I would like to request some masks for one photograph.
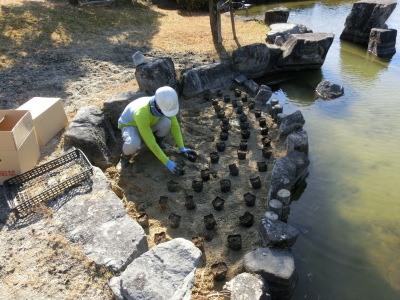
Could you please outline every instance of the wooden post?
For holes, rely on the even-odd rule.
[[[217,3],[217,23],[218,37],[218,41],[217,39],[218,44],[222,44],[222,40],[221,23],[221,12],[220,14],[221,7],[220,3]]]
[[[234,13],[232,0],[229,0],[230,13],[232,28],[233,36],[234,40],[237,40],[235,25],[234,17]]]

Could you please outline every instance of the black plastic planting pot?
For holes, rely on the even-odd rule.
[[[185,207],[189,210],[191,210],[195,209],[196,206],[193,195],[187,195],[185,199]]]
[[[210,171],[208,168],[206,169],[201,170],[201,177],[203,181],[207,181],[210,180]]]
[[[240,115],[239,119],[240,123],[246,122],[247,120],[247,115],[243,114],[241,115]]]
[[[261,138],[262,144],[264,148],[269,147],[271,143],[271,139],[267,137],[263,137],[262,140]]]
[[[224,192],[229,192],[231,189],[231,181],[228,179],[221,179],[220,182],[221,191]]]
[[[256,109],[254,112],[256,118],[260,118],[261,116],[261,110]]]
[[[214,111],[217,113],[221,111],[222,111],[222,107],[218,104],[216,105],[214,105]]]
[[[223,142],[224,141],[228,140],[229,134],[226,132],[221,132],[220,134],[220,138]]]
[[[205,228],[209,230],[213,229],[216,225],[216,221],[213,215],[214,214],[211,214],[204,216],[204,220]]]
[[[228,243],[228,247],[233,250],[240,250],[242,246],[241,235],[239,234],[231,234],[233,235],[228,235],[227,239]]]
[[[240,97],[241,95],[241,90],[237,89],[235,89],[234,93],[235,97]]]
[[[154,236],[154,243],[157,245],[161,243],[169,241],[168,240],[166,234],[166,232],[162,232],[158,233],[155,233]]]
[[[259,122],[260,127],[266,127],[267,126],[266,122],[266,118],[261,118],[260,117]]]
[[[242,122],[241,124],[240,122],[240,126],[241,130],[245,130],[249,128],[249,122]]]
[[[187,158],[188,158],[189,161],[194,162],[197,160],[198,156],[196,153],[189,153]]]
[[[229,166],[230,174],[233,176],[238,176],[239,174],[239,169],[236,164],[230,164]]]
[[[253,223],[254,219],[254,214],[253,216],[250,212],[246,211],[243,215],[239,217],[240,223],[243,227],[251,227]]]
[[[201,192],[203,189],[203,181],[201,180],[193,180],[192,183],[192,187],[195,192]]]
[[[229,118],[225,117],[226,118],[222,118],[221,121],[223,125],[229,125]]]
[[[266,172],[267,170],[267,163],[263,161],[259,162],[257,162],[257,167],[259,172]]]
[[[168,191],[172,192],[176,192],[178,188],[178,183],[172,180],[171,180],[169,181],[168,181],[167,185]]]
[[[158,204],[160,208],[165,209],[167,206],[168,201],[168,197],[166,196],[160,196]]]
[[[236,108],[236,113],[238,114],[242,114],[243,112],[243,106],[239,105],[241,106],[238,105]]]
[[[217,90],[217,95],[218,97],[222,97],[223,95],[223,94],[222,90]]]
[[[251,207],[255,205],[256,197],[256,196],[248,192],[244,194],[244,198],[245,204],[246,206]]]
[[[211,269],[213,276],[214,280],[218,282],[223,281],[227,278],[226,277],[228,270],[227,266],[225,262],[219,262],[211,265]]]
[[[221,131],[227,133],[229,132],[230,126],[229,124],[221,124]]]
[[[261,187],[261,181],[260,176],[256,176],[258,177],[250,178],[250,182],[254,190],[255,189],[260,189]]]
[[[214,152],[210,153],[211,164],[212,163],[218,163],[219,159],[219,156],[217,152]]]
[[[225,103],[229,103],[230,101],[230,96],[229,95],[225,95],[224,97],[224,101]]]
[[[137,218],[137,222],[144,228],[147,228],[149,225],[148,215],[145,213],[140,214]]]
[[[247,130],[241,130],[241,135],[242,139],[249,139],[250,137],[250,131],[246,129]]]
[[[226,147],[226,145],[224,141],[220,141],[222,142],[217,142],[216,145],[217,151],[220,152],[224,152]]]
[[[204,251],[204,237],[198,236],[194,237],[191,238],[192,242],[195,246],[196,247],[202,251]]]
[[[265,136],[268,135],[268,127],[265,127],[261,128],[261,135]]]
[[[263,148],[262,150],[262,154],[264,158],[269,159],[270,159],[270,158],[272,155],[272,151],[267,148]]]
[[[232,100],[232,107],[235,108],[238,106],[238,100]]]
[[[171,228],[178,228],[180,224],[181,216],[177,215],[173,213],[169,216],[168,221],[169,219],[169,224]]]
[[[239,160],[245,160],[246,158],[247,151],[239,150],[237,150],[237,155]]]
[[[212,202],[212,204],[215,210],[220,211],[223,209],[225,200],[221,198],[218,195]]]
[[[222,119],[223,118],[225,117],[225,112],[222,110],[218,111],[217,114],[218,118]]]
[[[211,94],[209,92],[205,92],[203,95],[204,100],[209,101],[211,98]]]
[[[243,151],[247,151],[247,147],[248,145],[247,140],[242,140],[239,145],[239,149]]]
[[[219,102],[218,99],[212,99],[212,104],[213,106],[217,106]]]
[[[247,102],[248,98],[247,95],[242,95],[241,98],[242,102]]]

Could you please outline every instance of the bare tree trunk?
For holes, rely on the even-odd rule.
[[[217,0],[209,0],[209,4],[210,20],[211,31],[214,43],[218,43],[218,17],[217,4]]]

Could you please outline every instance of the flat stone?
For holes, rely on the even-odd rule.
[[[72,120],[64,134],[64,146],[67,149],[73,146],[83,151],[92,164],[102,168],[107,168],[112,164],[110,163],[112,150],[116,143],[116,139],[111,125],[109,120],[98,106],[86,106],[78,109],[77,113]]]
[[[182,238],[177,238],[170,241],[159,244],[133,261],[120,276],[111,279],[109,284],[115,295],[124,299],[137,300],[147,300],[151,299],[164,300],[189,300],[191,297],[191,291],[193,284],[195,271],[200,261],[201,255],[201,251],[191,242]]]
[[[286,223],[276,220],[275,221],[270,219],[265,218],[261,220],[261,224],[259,228],[259,233],[261,237],[262,245],[264,247],[285,248],[289,248],[293,246],[297,239],[299,235],[299,231],[294,227]]]
[[[278,23],[274,24],[270,24],[270,31],[267,33],[266,38],[266,42],[273,45],[277,37],[281,37],[284,43],[285,42],[286,42],[292,34],[297,34],[312,33],[312,30],[309,29],[305,26],[301,24],[285,23]]]
[[[89,183],[83,184],[73,189],[64,197],[69,199],[64,204],[61,198],[55,205],[60,205],[56,212],[65,227],[67,238],[73,242],[82,244],[84,254],[91,259],[97,264],[114,271],[121,271],[136,258],[148,250],[148,246],[146,236],[142,227],[128,215],[121,201],[112,190],[110,184],[100,168],[94,167],[94,174]]]
[[[231,292],[230,297],[231,300],[268,300],[272,298],[268,291],[269,290],[268,285],[262,278],[261,276],[247,273],[241,273],[225,284],[223,288]]]
[[[244,86],[250,94],[256,95],[258,92],[260,88],[260,87],[254,80],[250,79],[244,82]]]
[[[123,111],[128,104],[133,101],[141,97],[149,96],[145,92],[132,90],[125,91],[119,92],[107,98],[103,104],[106,113],[111,123],[114,128],[118,128],[118,120]]]

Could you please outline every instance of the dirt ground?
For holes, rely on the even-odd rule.
[[[228,267],[228,280],[241,271],[240,261],[244,254],[260,246],[257,227],[266,209],[266,197],[273,160],[283,154],[283,144],[276,139],[276,126],[269,121],[273,155],[269,160],[262,158],[260,128],[252,110],[244,109],[250,125],[251,136],[248,141],[248,152],[245,160],[238,160],[236,151],[241,139],[238,116],[232,107],[232,100],[236,98],[232,90],[226,89],[223,95],[231,95],[231,103],[225,103],[219,98],[231,125],[225,151],[220,153],[220,164],[210,164],[209,153],[216,151],[215,143],[220,140],[221,121],[216,115],[211,102],[200,97],[189,99],[180,99],[181,110],[179,115],[185,146],[196,150],[199,156],[195,163],[184,160],[174,146],[166,150],[167,155],[185,166],[185,176],[173,176],[144,146],[129,168],[119,171],[113,167],[104,171],[123,200],[130,214],[135,218],[145,211],[149,218],[149,227],[145,229],[150,247],[155,246],[154,235],[165,231],[167,239],[182,237],[189,239],[196,236],[206,237],[204,244],[204,263],[197,271],[195,285],[193,289],[193,299],[218,299],[205,296],[222,289],[223,283],[213,282],[210,266],[214,263],[224,261]],[[34,96],[60,97],[70,119],[79,107],[86,105],[101,105],[108,97],[120,91],[137,89],[131,55],[139,49],[148,57],[171,57],[178,73],[198,63],[203,64],[213,61],[206,55],[195,53],[168,53],[144,47],[135,47],[120,41],[105,44],[100,36],[98,42],[74,47],[48,49],[44,51],[35,51],[34,46],[18,64],[0,73],[0,109],[14,109]],[[99,267],[82,255],[79,245],[69,243],[64,236],[62,227],[56,215],[48,208],[43,206],[27,218],[16,220],[9,213],[1,192],[0,195],[0,299],[113,299],[112,293],[106,284],[113,273]],[[51,142],[41,149],[40,163],[58,157],[63,151],[62,131]],[[200,178],[200,171],[207,168],[212,172],[211,179],[204,183],[203,191],[199,193],[192,191],[192,180]],[[242,235],[242,251],[230,250],[227,246],[227,236],[234,233]],[[240,226],[239,217],[247,211],[254,215],[254,226],[247,228]],[[217,223],[215,230],[204,230],[203,216],[213,213]],[[170,213],[181,215],[180,228],[173,229],[167,224]],[[255,207],[246,207],[242,196],[248,191],[257,196]],[[226,201],[223,211],[216,211],[211,203],[217,195]],[[231,179],[232,189],[227,193],[220,192],[220,179]],[[185,197],[192,194],[197,207],[193,210],[185,209]],[[258,176],[262,179],[262,189],[252,189],[249,179]],[[238,178],[229,175],[228,164],[236,163],[240,170]],[[268,172],[258,172],[256,163],[264,160],[268,161]],[[169,192],[166,183],[171,180],[178,182],[178,192]],[[168,196],[168,202],[165,208],[159,207],[160,196]],[[265,111],[265,106],[257,102],[257,107]]]

